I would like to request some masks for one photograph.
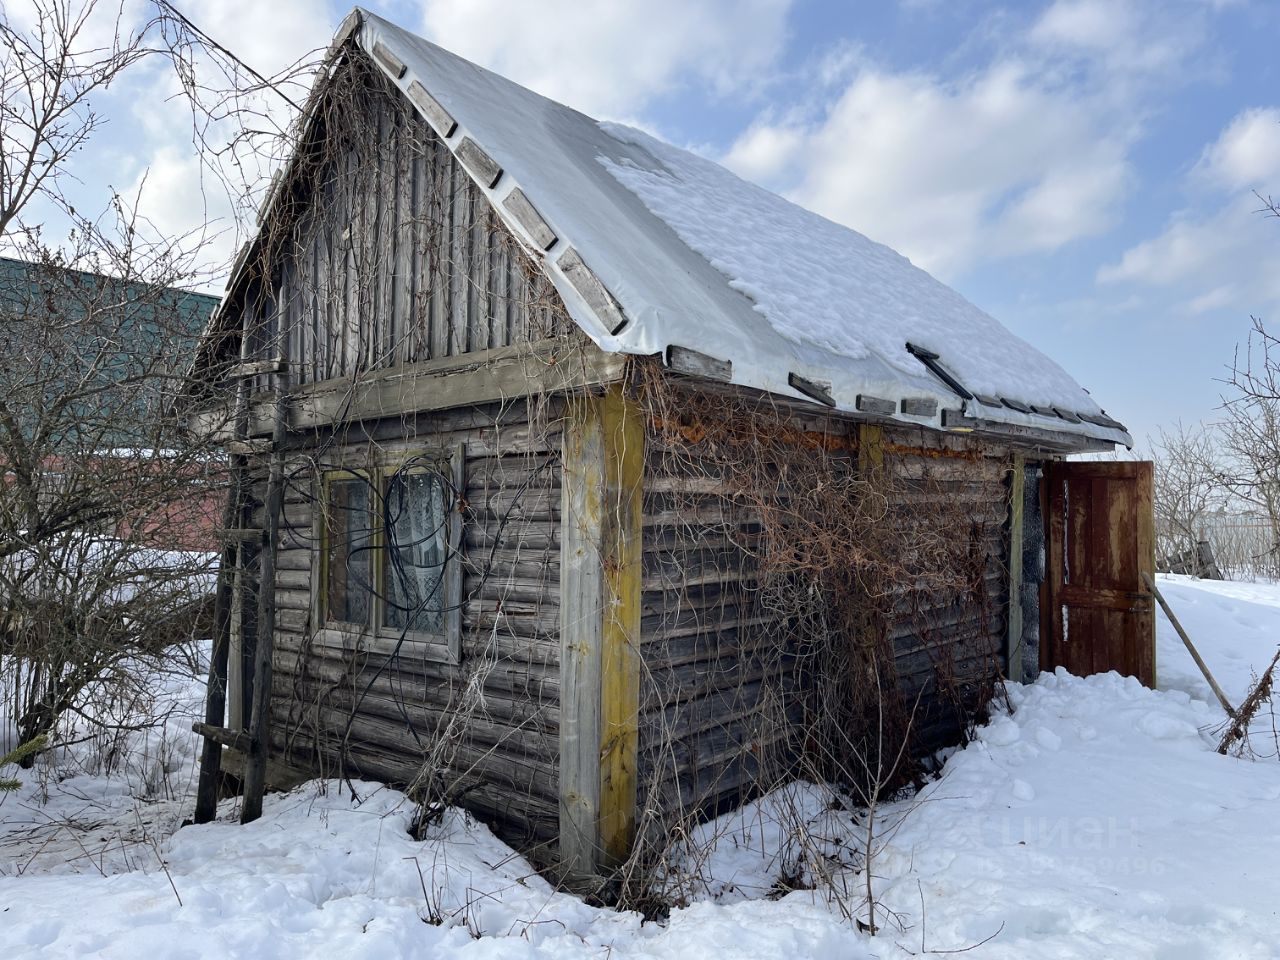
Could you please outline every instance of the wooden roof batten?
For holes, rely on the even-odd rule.
[[[565,282],[557,285],[563,294],[566,283],[588,309],[602,333],[617,335],[630,321],[622,306],[584,259],[579,249],[567,243],[539,212],[523,189],[475,140],[430,91],[422,77],[412,76],[403,62],[380,39],[371,43],[370,54],[392,80],[401,85],[410,100],[458,159],[462,167],[486,195],[499,216],[520,240],[553,280],[558,276]],[[731,361],[717,359],[692,348],[672,343],[661,352],[662,363],[677,373],[723,382],[732,382],[733,370]],[[788,371],[787,384],[796,394],[791,398],[828,407],[837,407],[829,383]],[[936,402],[929,413],[923,405],[911,416],[938,421]],[[547,255],[555,248],[563,248],[554,258]],[[890,414],[898,412],[894,401]]]
[[[530,255],[554,281],[558,277],[564,282],[557,284],[563,296],[565,285],[573,290],[604,332],[613,335],[628,322],[619,303],[584,260],[579,250],[561,242],[561,234],[546,219],[525,191],[469,130],[443,106],[422,77],[413,75],[402,59],[380,39],[365,46],[375,61],[402,90],[418,112],[458,160],[462,168],[482,191],[499,217],[522,243]],[[364,45],[357,27],[347,36]],[[548,256],[553,249],[559,250],[555,258]]]
[[[1071,448],[1076,435],[1061,429],[1061,423],[1078,424],[1086,422],[1111,429],[1124,431],[1124,425],[1108,416],[1074,412],[1057,407],[1041,408],[968,390],[945,366],[939,353],[908,342],[905,348],[964,401],[969,401],[967,408],[943,411],[943,427],[952,431],[1002,435],[1007,438],[1027,439],[1057,447]],[[983,408],[994,410],[1006,408],[1022,414],[1037,422],[1025,424],[1011,424],[983,417]],[[878,413],[891,402],[858,396],[858,409]],[[1106,451],[1114,444],[1099,440],[1081,448],[1081,452]],[[907,411],[908,401],[903,400],[903,413]]]

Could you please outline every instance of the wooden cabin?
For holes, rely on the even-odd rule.
[[[191,429],[225,437],[236,475],[228,507],[198,817],[211,818],[223,761],[244,777],[244,818],[258,815],[264,782],[303,776],[363,777],[402,785],[427,802],[462,803],[516,844],[580,876],[606,872],[682,818],[706,817],[801,770],[826,734],[842,735],[844,701],[876,712],[892,698],[916,756],[962,737],[969,711],[1002,680],[1061,665],[1078,672],[1117,668],[1153,681],[1152,610],[1137,577],[1153,567],[1148,464],[1065,461],[1066,455],[1130,445],[1130,437],[1060,367],[894,252],[638,131],[592,121],[358,9],[342,25],[304,115],[294,155],[267,190],[256,237],[243,251],[193,365],[188,402]]]

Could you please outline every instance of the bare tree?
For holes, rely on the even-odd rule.
[[[1225,400],[1224,449],[1227,460],[1223,474],[1232,495],[1263,512],[1270,524],[1273,555],[1280,547],[1280,365],[1280,342],[1256,316],[1242,355],[1237,351],[1230,382],[1234,394]]]
[[[9,240],[11,232],[24,226],[24,216],[43,200],[76,220],[76,214],[63,193],[69,160],[86,146],[102,122],[92,99],[147,53],[145,40],[154,20],[135,30],[122,32],[119,11],[112,19],[113,28],[102,34],[89,29],[100,4],[67,0],[43,0],[35,5],[34,27],[25,30],[0,6],[0,235]],[[92,31],[99,39],[88,39]]]
[[[111,193],[101,216],[90,216],[68,198],[72,159],[90,143],[101,122],[93,98],[147,56],[162,55],[173,61],[172,41],[191,32],[162,4],[135,27],[127,27],[122,7],[94,0],[39,0],[23,23],[0,8],[0,248],[15,259],[0,260],[0,682],[21,743],[51,732],[64,712],[94,713],[91,697],[109,697],[134,683],[132,666],[191,636],[209,582],[210,552],[166,549],[191,546],[189,530],[204,523],[222,477],[221,459],[183,436],[173,408],[191,350],[207,315],[210,301],[182,292],[204,280],[180,237],[163,238],[136,213],[136,203]],[[50,221],[67,231],[59,246],[49,245]]]
[[[1151,444],[1155,468],[1155,514],[1159,555],[1167,558],[1194,552],[1199,541],[1205,538],[1205,525],[1211,514],[1224,508],[1229,497],[1224,477],[1226,472],[1218,440],[1213,430],[1201,423],[1189,428],[1180,422],[1168,430],[1161,428],[1155,442]]]
[[[1280,201],[1275,200],[1271,195],[1266,195],[1256,192],[1254,193],[1262,204],[1262,208],[1258,212],[1274,217],[1280,218]]]
[[[63,711],[85,706],[77,699],[87,686],[110,677],[128,683],[128,661],[158,654],[190,633],[193,605],[205,591],[209,553],[171,548],[209,545],[193,542],[189,532],[207,518],[200,513],[215,498],[221,462],[180,435],[171,407],[202,300],[171,289],[172,270],[151,263],[148,277],[114,277],[68,268],[62,259],[36,249],[37,260],[7,262],[0,297],[0,458],[4,471],[0,495],[0,637],[4,679],[21,741],[49,732]]]
[[[1221,456],[1213,463],[1231,503],[1249,508],[1263,516],[1269,529],[1270,546],[1260,551],[1254,548],[1247,560],[1256,574],[1260,566],[1270,576],[1280,555],[1280,340],[1269,331],[1262,318],[1255,316],[1245,343],[1237,348],[1227,383],[1232,392],[1222,400],[1226,417],[1221,429]],[[1261,204],[1258,214],[1280,218],[1280,206],[1268,195],[1255,193]]]

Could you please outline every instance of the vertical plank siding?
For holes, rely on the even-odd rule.
[[[558,832],[560,443],[557,399],[502,404],[336,428],[291,438],[274,584],[277,612],[274,640],[271,729],[274,755],[314,773],[372,778],[416,787],[420,795],[464,803],[523,846],[552,840]],[[320,103],[310,142],[302,144],[282,191],[281,215],[264,223],[257,279],[237,312],[237,325],[249,331],[245,359],[287,361],[292,385],[352,380],[372,371],[573,332],[553,288],[441,141],[401,95],[361,54],[352,54]],[[460,443],[466,447],[461,658],[449,658],[440,644],[348,634],[321,621],[321,479],[328,467],[391,463],[396,457]],[[248,523],[263,524],[264,478],[258,479]],[[255,393],[271,386],[265,375],[248,383]],[[248,584],[244,605],[256,603],[257,584]],[[248,616],[245,627],[251,645],[254,624]]]
[[[1024,577],[1023,558],[1025,535],[1026,466],[1024,456],[1014,455],[1009,483],[1010,514],[1008,528],[1009,557],[1007,635],[1005,647],[1006,675],[1012,681],[1021,682],[1023,678],[1023,661],[1025,653],[1022,596],[1022,586]]]
[[[402,364],[456,355],[569,331],[551,284],[534,266],[523,246],[502,224],[478,186],[398,90],[358,55],[342,67],[351,77],[333,82],[334,94],[324,102],[316,142],[301,147],[302,162],[290,181],[289,215],[262,227],[268,237],[266,257],[273,275],[271,299],[279,304],[280,323],[270,323],[261,303],[255,308],[253,358],[289,357],[296,367],[295,385],[342,378]]]
[[[1047,670],[1061,665],[1080,676],[1116,669],[1154,687],[1156,680],[1154,656],[1154,603],[1143,589],[1142,572],[1153,575],[1154,553],[1151,464],[1142,462],[1065,462],[1050,465],[1045,478],[1045,503],[1049,518],[1045,549],[1048,562],[1041,613],[1041,666]]]

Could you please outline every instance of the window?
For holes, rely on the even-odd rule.
[[[444,478],[437,473],[418,468],[402,468],[388,478],[384,495],[383,526],[385,533],[384,571],[385,589],[385,625],[397,629],[440,633],[443,627],[445,605],[445,578],[449,549],[449,506],[452,501]]]
[[[327,619],[352,624],[368,624],[372,599],[374,554],[374,532],[372,520],[370,478],[362,474],[347,476],[339,474],[329,480],[326,513],[326,579]]]
[[[336,470],[325,476],[321,607],[326,627],[354,629],[392,638],[409,637],[446,644],[449,659],[456,661],[460,649],[461,599],[461,502],[463,451],[460,446],[452,455],[420,455],[370,470]]]

